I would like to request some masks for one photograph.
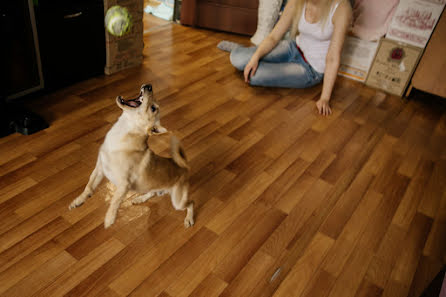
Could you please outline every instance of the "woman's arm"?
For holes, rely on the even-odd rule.
[[[326,59],[326,64],[322,92],[320,99],[316,103],[319,113],[325,115],[331,114],[329,103],[339,68],[342,50],[346,34],[350,25],[352,16],[352,10],[348,1],[342,0],[341,1],[333,17],[333,21],[334,29]]]
[[[283,37],[290,27],[294,17],[294,12],[295,4],[297,0],[289,0],[285,7],[282,15],[272,31],[261,43],[251,58],[250,62],[246,66],[244,71],[245,81],[249,83],[249,78],[254,75],[257,69],[258,63],[259,60],[273,49]]]

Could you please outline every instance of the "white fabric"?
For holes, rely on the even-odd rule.
[[[252,36],[251,41],[253,44],[258,45],[264,40],[274,27],[277,21],[282,3],[282,0],[259,0],[257,28],[256,33]]]
[[[299,34],[296,38],[296,42],[302,51],[309,64],[319,73],[324,73],[325,69],[325,62],[333,32],[333,25],[332,18],[340,2],[337,2],[330,11],[329,17],[324,27],[322,29],[322,22],[312,23],[307,22],[305,18],[306,2],[304,5],[301,18],[298,26]]]
[[[368,40],[378,40],[385,35],[398,5],[401,0],[356,0],[353,9],[353,33],[361,39]]]

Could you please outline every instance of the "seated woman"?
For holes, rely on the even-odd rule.
[[[335,82],[340,62],[341,53],[346,33],[350,25],[352,14],[351,6],[349,0],[289,0],[279,21],[271,32],[258,47],[249,47],[233,46],[230,56],[231,63],[239,70],[244,72],[244,77],[246,82],[256,86],[298,88],[304,88],[313,86],[323,81],[322,93],[316,104],[319,113],[323,115],[331,114],[329,102]],[[290,28],[292,40],[282,40],[283,36]]]

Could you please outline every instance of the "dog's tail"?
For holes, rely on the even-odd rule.
[[[176,137],[172,135],[171,138],[171,154],[174,161],[177,165],[183,168],[188,169],[189,169],[186,156],[184,150],[181,145],[179,141]]]

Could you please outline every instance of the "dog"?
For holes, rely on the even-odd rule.
[[[104,220],[104,227],[108,228],[115,222],[120,205],[129,190],[140,194],[131,201],[135,204],[142,203],[156,195],[170,194],[173,207],[177,210],[188,210],[183,224],[186,228],[194,225],[194,203],[188,199],[189,180],[189,168],[186,156],[180,143],[175,136],[171,136],[171,158],[165,158],[157,155],[148,148],[148,136],[166,133],[168,132],[160,123],[159,105],[154,98],[151,84],[141,86],[139,97],[132,99],[126,100],[119,95],[116,99],[116,103],[122,110],[122,114],[106,135],[104,142],[100,147],[96,165],[82,194],[72,201],[68,209],[72,209],[82,205],[93,193],[102,180],[104,176],[117,187],[112,198]]]

